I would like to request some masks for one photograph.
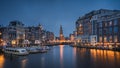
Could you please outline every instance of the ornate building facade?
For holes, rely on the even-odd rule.
[[[49,31],[44,30],[42,25],[39,24],[38,26],[31,26],[25,27],[23,23],[19,21],[11,21],[8,26],[2,27],[4,26],[0,27],[0,42],[2,41],[3,42],[3,40],[5,44],[6,42],[6,44],[3,45],[5,45],[9,45],[8,44],[16,47],[17,46],[24,46],[38,44],[43,43],[43,41],[46,42],[50,40],[53,40],[54,38],[54,33]],[[2,45],[4,44],[3,43],[1,44],[0,45]]]

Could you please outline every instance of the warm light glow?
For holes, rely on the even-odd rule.
[[[62,67],[61,68],[63,67],[63,52],[64,48],[63,50],[64,46],[65,45],[60,45],[60,62]]]
[[[101,43],[102,41],[102,37],[100,35],[99,40]]]
[[[22,62],[22,68],[25,68],[27,61],[27,59],[23,59]]]
[[[60,40],[61,43],[66,41],[64,40]]]
[[[4,46],[5,44],[6,46],[6,42],[4,40],[0,39],[0,45]]]
[[[93,58],[95,59],[93,60],[95,64],[98,60],[101,62],[105,60],[103,59],[107,59],[107,61],[111,62],[115,62],[119,61],[120,57],[120,53],[118,52],[111,51],[107,50],[102,50],[90,49],[92,59]],[[116,59],[116,60],[115,61],[115,59]],[[104,63],[103,62],[103,64],[104,64]]]
[[[4,55],[0,55],[0,68],[3,68],[4,63],[5,59],[4,60]]]
[[[3,42],[2,38],[1,41]]]
[[[118,42],[118,40],[117,36],[114,36],[114,42]]]
[[[12,40],[12,45],[15,45],[16,44],[16,40]]]
[[[73,54],[75,60],[76,54],[76,48],[73,48]]]
[[[3,42],[3,46],[6,45],[8,44],[4,41]]]
[[[60,45],[60,59],[63,60],[63,51],[64,45]]]
[[[104,37],[104,42],[107,42],[107,37]]]
[[[40,44],[40,41],[39,40],[35,40],[35,44]]]

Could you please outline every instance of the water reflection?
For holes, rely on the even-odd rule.
[[[59,45],[60,49],[60,64],[61,68],[63,68],[63,55],[64,45]]]
[[[46,53],[30,54],[27,56],[17,56],[3,55],[5,54],[0,55],[0,68],[120,68],[120,52],[105,50],[88,49],[82,48],[71,47],[67,45],[60,45],[58,46],[54,46],[54,48],[50,50]]]
[[[72,62],[74,68],[76,68],[76,58],[77,48],[74,47],[72,51],[73,53],[72,52],[73,57],[72,55],[73,59],[72,57],[73,64]]]
[[[108,66],[106,67],[114,67],[112,68],[119,66],[120,60],[120,52],[111,51],[107,50],[100,50],[90,49],[91,57],[92,61],[93,59],[94,64],[96,64],[102,63],[104,65],[110,65]],[[101,65],[102,64],[100,64],[100,65]]]
[[[18,57],[19,56],[8,54],[4,54],[4,58],[9,60],[12,61],[16,60]]]
[[[26,68],[27,58],[25,58],[21,60],[21,66],[22,68]]]
[[[5,58],[4,60],[4,55],[0,55],[0,68],[3,68],[4,66]]]
[[[81,67],[82,68],[89,68],[87,67],[92,68],[120,68],[120,52],[107,50],[101,50],[91,49],[81,48],[77,48],[76,59],[77,64],[77,68]]]
[[[73,56],[75,60],[76,57],[76,48],[73,48]]]
[[[42,66],[40,67],[44,68],[45,66],[45,57],[41,57],[41,64]]]

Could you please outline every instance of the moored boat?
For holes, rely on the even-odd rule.
[[[31,48],[27,48],[27,51],[30,53],[39,53],[39,50],[35,49],[37,48],[29,47]]]
[[[50,47],[47,46],[43,47],[47,50],[50,50]]]
[[[18,55],[28,55],[29,54],[27,50],[24,48],[5,48],[4,51],[5,54],[9,54]]]

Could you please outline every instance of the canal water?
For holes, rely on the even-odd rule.
[[[31,54],[27,56],[13,56],[0,54],[0,68],[120,68],[120,52],[111,51],[107,50],[102,50],[90,49],[80,48],[72,47],[68,45],[60,45],[56,46],[51,46],[51,51],[50,49],[47,53],[43,53]]]

